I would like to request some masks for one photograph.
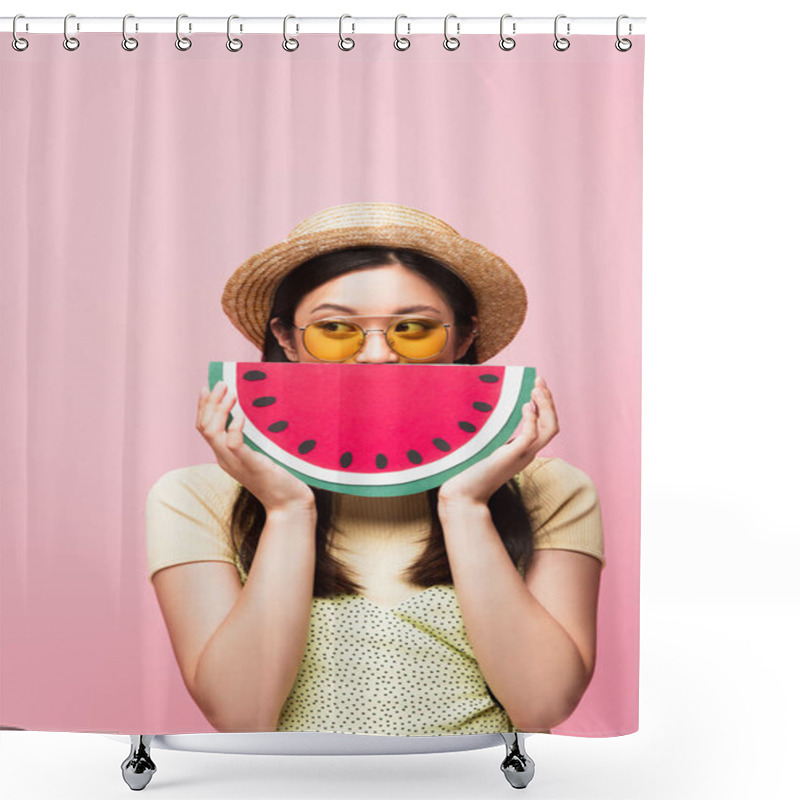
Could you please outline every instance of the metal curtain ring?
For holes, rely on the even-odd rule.
[[[239,15],[229,15],[227,22],[227,39],[226,46],[229,51],[233,52],[237,52],[242,49],[243,43],[241,39],[231,37],[231,22],[234,18],[238,19]]]
[[[23,51],[28,48],[29,43],[27,39],[18,36],[16,30],[17,20],[25,17],[21,13],[14,16],[12,24],[12,47],[18,51]]]
[[[184,51],[188,50],[192,45],[192,41],[187,37],[182,36],[180,32],[180,20],[189,16],[185,14],[179,14],[176,19],[176,40],[175,44],[177,49]],[[191,32],[191,22],[189,25],[189,29]]]
[[[65,16],[64,21],[64,39],[63,44],[64,48],[70,51],[76,50],[80,44],[79,40],[75,37],[69,37],[67,31],[68,19],[77,15],[70,13]]]
[[[506,18],[512,17],[512,14],[503,14],[500,20],[500,40],[499,44],[500,48],[506,51],[511,50],[515,47],[516,41],[510,36],[504,35],[504,22]],[[516,33],[516,28],[515,23],[512,23],[512,33]]]
[[[129,37],[126,32],[127,19],[135,17],[131,14],[127,14],[123,17],[122,26],[122,39],[121,46],[127,51],[134,51],[138,46],[138,40],[133,37]]]
[[[404,37],[400,37],[398,30],[399,20],[402,18],[408,19],[406,15],[402,14],[396,16],[394,30],[395,36],[394,47],[399,51],[407,50],[411,44],[410,39]],[[407,22],[408,32],[410,35],[410,23]]]
[[[615,46],[618,51],[625,52],[631,49],[632,43],[630,39],[624,38],[620,39],[620,20],[630,18],[626,15],[621,15],[617,17],[616,24],[616,39]],[[632,31],[632,27],[629,22],[629,34]]]
[[[289,52],[293,52],[299,48],[299,39],[287,37],[287,24],[289,19],[297,19],[292,15],[287,15],[284,17],[283,28],[283,41],[282,45],[283,49]],[[299,26],[296,26],[296,30],[299,30]]]
[[[554,26],[554,34],[555,38],[554,43],[554,48],[559,51],[564,51],[568,49],[570,45],[570,43],[568,39],[564,37],[560,37],[558,33],[558,23],[559,19],[568,17],[564,14],[560,14],[555,17]],[[570,24],[568,21],[567,26],[567,36],[570,32]]]
[[[343,21],[346,17],[352,19],[351,15],[347,14],[342,14],[339,20],[339,40],[338,45],[341,50],[351,50],[354,48],[355,44],[354,40],[349,37],[343,37]],[[352,32],[355,32],[355,26],[352,22]]]
[[[443,46],[448,50],[452,51],[457,50],[460,45],[460,41],[457,37],[460,32],[460,22],[456,22],[456,36],[452,37],[448,35],[448,22],[450,18],[457,18],[457,14],[447,14],[444,20],[444,37]]]

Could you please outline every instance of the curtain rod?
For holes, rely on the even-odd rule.
[[[617,17],[574,17],[559,15],[559,34],[583,34],[612,35],[616,33]],[[500,17],[461,17],[450,15],[447,31],[452,35],[463,35],[500,32]],[[396,17],[367,17],[344,15],[341,25],[344,33],[394,33]],[[122,32],[122,17],[83,17],[73,14],[68,21],[68,33]],[[555,17],[516,17],[507,14],[503,27],[506,35],[537,33],[553,33]],[[316,17],[292,16],[288,23],[289,33],[338,33],[340,26],[340,17]],[[231,19],[232,31],[239,33],[282,33],[284,29],[284,17],[242,17]],[[17,21],[17,33],[64,33],[65,17],[49,17],[21,16]],[[445,17],[413,17],[401,15],[397,22],[400,34],[428,33],[443,34]],[[199,17],[182,14],[181,29],[182,34],[205,32],[227,32],[228,17]],[[127,32],[175,32],[177,17],[132,17],[127,20]],[[621,22],[621,34],[627,35],[644,33],[645,17],[625,17]],[[13,17],[1,17],[0,30],[12,32]]]

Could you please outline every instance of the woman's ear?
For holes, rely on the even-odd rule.
[[[455,355],[454,361],[459,360],[467,352],[474,341],[477,334],[477,327],[478,317],[473,315],[471,318],[472,326],[471,331],[463,340],[458,350]]]
[[[282,348],[287,358],[291,361],[299,361],[299,357],[293,341],[293,328],[291,334],[286,332],[278,317],[274,317],[269,323],[272,332],[279,344]]]

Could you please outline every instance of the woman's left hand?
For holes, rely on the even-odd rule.
[[[542,377],[537,375],[531,395],[531,402],[523,405],[522,427],[514,439],[502,445],[489,455],[443,483],[439,491],[439,502],[457,501],[486,504],[494,492],[530,463],[536,455],[559,431],[555,408],[551,393]]]

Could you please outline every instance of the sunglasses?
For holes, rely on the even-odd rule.
[[[401,317],[386,329],[365,329],[350,319],[369,315],[353,315],[320,320],[305,326],[293,326],[301,331],[303,344],[311,355],[322,361],[339,362],[352,357],[361,350],[369,332],[381,332],[392,350],[404,358],[413,361],[423,361],[434,357],[442,352],[447,345],[449,324],[428,317]]]

